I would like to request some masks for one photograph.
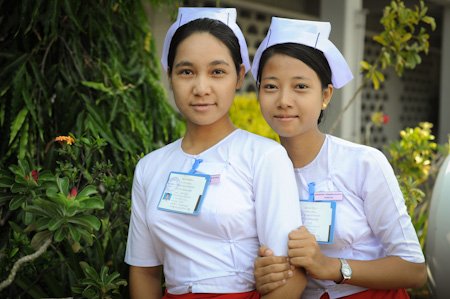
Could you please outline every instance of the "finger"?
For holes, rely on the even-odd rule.
[[[287,263],[282,263],[284,264],[273,264],[263,267],[255,266],[254,272],[254,276],[257,278],[272,274],[282,273],[286,273],[291,270],[291,264]],[[275,280],[280,280],[279,276],[276,276],[277,277],[273,279]],[[283,277],[290,277],[285,274],[283,274]]]
[[[298,248],[298,249],[302,248],[306,248],[311,247],[313,248],[317,246],[317,243],[314,237],[313,236],[308,238],[302,239],[290,239],[288,242],[288,247],[289,249]]]
[[[261,295],[265,295],[282,286],[285,284],[286,284],[286,280],[283,280],[275,282],[259,285],[256,286],[258,291]]]
[[[277,282],[287,279],[293,276],[293,271],[289,269],[289,270],[281,272],[275,273],[271,273],[261,276],[257,276],[255,275],[256,282],[261,285],[270,283]]]
[[[288,260],[287,257],[271,256],[269,257],[257,257],[254,262],[255,268],[264,267],[275,264],[288,264]]]
[[[301,227],[297,229],[290,232],[289,234],[289,238],[290,240],[303,239],[307,239],[315,236],[308,231],[306,227],[302,226]]]
[[[271,256],[273,255],[273,251],[271,249],[264,245],[263,245],[259,248],[258,255],[262,257],[265,256]]]

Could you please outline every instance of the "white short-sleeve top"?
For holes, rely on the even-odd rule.
[[[300,197],[307,198],[308,194],[307,183],[316,182],[316,191],[339,191],[343,193],[343,199],[336,201],[335,239],[333,244],[320,245],[322,252],[329,257],[343,258],[359,260],[371,260],[389,256],[398,256],[407,261],[417,263],[424,263],[424,257],[414,228],[409,217],[404,200],[395,175],[391,166],[383,153],[374,148],[349,142],[333,136],[327,135],[321,150],[315,159],[309,164],[304,167],[295,170]],[[325,292],[329,293],[330,298],[337,298],[359,292],[366,289],[360,287],[344,284],[337,284],[332,281],[309,279],[307,287],[301,298],[319,298]]]
[[[255,289],[253,270],[253,264],[260,244],[266,244],[278,255],[287,255],[287,241],[289,232],[300,225],[298,194],[293,167],[284,148],[276,142],[243,130],[237,129],[217,144],[198,155],[185,154],[181,147],[181,139],[151,153],[142,158],[136,166],[132,191],[132,211],[125,260],[130,265],[145,267],[163,265],[167,291],[172,294],[195,293],[228,293],[245,292]],[[202,159],[197,171],[203,173],[221,177],[209,186],[201,208],[200,214],[196,216],[158,210],[157,206],[165,186],[170,171],[188,172],[196,159]]]

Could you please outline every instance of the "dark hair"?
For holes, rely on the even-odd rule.
[[[257,84],[259,85],[261,78],[261,74],[264,66],[271,57],[276,54],[283,54],[297,59],[303,62],[316,72],[321,82],[322,88],[324,89],[333,82],[331,81],[332,73],[328,61],[322,51],[316,49],[305,45],[294,43],[283,43],[274,45],[266,49],[261,56],[257,76]],[[322,109],[318,121],[319,125],[323,116],[323,111]]]
[[[232,30],[232,29],[223,23],[217,20],[206,18],[197,19],[187,23],[179,27],[174,34],[170,44],[167,60],[169,73],[171,72],[173,65],[177,49],[180,43],[194,33],[199,32],[205,32],[209,33],[221,41],[229,50],[236,68],[236,72],[239,74],[240,67],[242,63],[242,58],[238,39]]]

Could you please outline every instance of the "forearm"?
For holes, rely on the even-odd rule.
[[[161,284],[161,276],[162,268],[161,266],[153,267],[140,267],[130,266],[129,276],[130,297],[133,299],[161,299],[162,295]]]
[[[262,295],[261,299],[276,299],[280,298],[287,299],[296,299],[300,298],[303,291],[306,286],[307,280],[304,271],[296,268],[293,272],[293,276],[286,280],[285,284],[264,295]]]
[[[414,263],[408,262],[398,257],[391,256],[371,261],[347,260],[352,269],[352,278],[346,283],[358,286],[376,289],[416,288],[422,287],[426,282],[427,275],[426,272],[426,267],[424,263]],[[340,271],[340,263],[338,259],[331,258],[329,263],[330,267],[328,273],[328,277],[323,277],[318,279],[327,279],[339,282],[342,278]]]

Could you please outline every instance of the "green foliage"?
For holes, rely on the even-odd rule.
[[[123,288],[128,269],[123,260],[127,236],[130,210],[130,191],[135,164],[141,156],[179,137],[184,129],[182,122],[166,100],[166,94],[159,81],[160,71],[153,40],[141,1],[66,1],[62,0],[29,2],[0,0],[0,155],[0,276],[0,282],[5,280],[16,262],[35,253],[51,240],[51,245],[38,256],[21,266],[9,287],[0,291],[0,298],[24,298],[67,297],[75,293],[87,298],[128,298],[128,290]],[[153,6],[164,1],[151,0]],[[75,135],[55,137],[71,133]]]
[[[434,18],[426,15],[428,10],[424,2],[420,0],[420,4],[413,9],[405,7],[404,1],[398,0],[393,0],[389,5],[384,8],[383,16],[380,21],[384,29],[380,34],[373,37],[374,40],[381,45],[380,53],[376,59],[372,64],[366,61],[361,61],[361,67],[365,74],[365,78],[371,81],[375,90],[378,90],[380,85],[385,79],[382,70],[387,68],[393,66],[398,76],[402,76],[405,68],[410,69],[414,69],[422,60],[420,55],[423,51],[427,55],[429,48],[429,35],[424,25],[429,25],[433,31],[436,27]]]
[[[81,294],[85,298],[92,299],[115,298],[121,298],[120,293],[118,290],[120,286],[126,286],[127,282],[123,279],[119,279],[119,273],[115,272],[111,274],[108,273],[108,267],[103,266],[99,274],[95,269],[85,262],[80,262],[85,278],[80,281],[80,286],[72,287],[73,292],[77,294]]]
[[[402,76],[405,69],[414,69],[422,60],[420,55],[423,53],[427,54],[429,47],[429,36],[426,27],[430,26],[433,31],[436,26],[434,18],[427,15],[428,8],[422,0],[419,1],[420,5],[413,8],[415,9],[407,8],[402,0],[393,0],[384,10],[383,16],[380,21],[383,26],[383,31],[373,38],[380,46],[379,54],[373,62],[361,61],[360,63],[361,69],[364,75],[362,83],[356,90],[351,98],[339,114],[337,118],[331,126],[329,133],[332,134],[337,127],[347,109],[356,101],[358,95],[363,89],[366,84],[372,83],[374,90],[378,90],[385,79],[383,72],[386,68],[393,67],[398,76]]]
[[[278,141],[279,139],[278,135],[275,133],[267,123],[261,114],[259,104],[255,93],[247,93],[245,94],[240,94],[236,95],[232,106],[231,106],[229,114],[232,121],[236,126],[240,128],[262,136],[264,136]]]
[[[431,192],[434,180],[445,157],[449,152],[448,146],[439,148],[438,144],[433,141],[435,138],[431,131],[432,127],[431,123],[422,122],[418,127],[405,129],[400,132],[401,139],[390,144],[388,150],[390,158],[390,162],[397,174],[398,181],[408,208],[408,212],[411,217],[422,246],[424,245],[426,236],[428,205],[431,197]]]
[[[44,161],[44,152],[38,150],[55,136],[73,132],[78,135],[86,133],[102,137],[110,144],[111,156],[135,162],[139,153],[148,152],[174,137],[182,126],[165,99],[165,92],[159,82],[159,63],[154,54],[154,45],[140,1],[86,1],[36,1],[32,6],[26,1],[1,2],[0,34],[3,40],[0,52],[0,77],[1,113],[3,117],[0,128],[1,139],[0,144],[1,153],[0,163],[8,163],[17,158],[31,157]]]

